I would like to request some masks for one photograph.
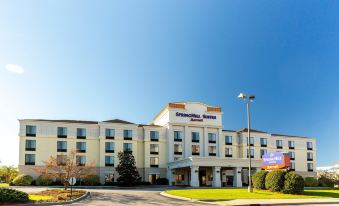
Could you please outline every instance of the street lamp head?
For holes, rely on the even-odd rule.
[[[244,93],[241,93],[237,96],[239,97],[237,98],[246,99],[246,95]]]
[[[254,100],[255,99],[255,95],[250,95],[249,98],[250,100]]]

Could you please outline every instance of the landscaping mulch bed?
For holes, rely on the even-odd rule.
[[[38,202],[61,202],[68,201],[79,198],[80,197],[82,196],[87,192],[83,190],[73,190],[72,195],[71,197],[71,192],[70,190],[56,189],[50,189],[37,193],[32,193],[31,195],[39,196],[44,197],[51,197],[48,199],[35,200]]]

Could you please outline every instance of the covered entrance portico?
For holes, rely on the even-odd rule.
[[[248,174],[247,170],[248,164],[248,159],[244,158],[234,159],[217,158],[201,157],[190,157],[185,159],[168,163],[167,177],[171,185],[188,185],[194,187],[242,187],[244,182],[245,184],[248,183]],[[258,168],[260,164],[260,160],[252,160],[252,164],[254,168]]]

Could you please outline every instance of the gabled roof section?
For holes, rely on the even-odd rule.
[[[222,131],[229,132],[237,132],[234,130],[227,130],[223,129]]]
[[[134,124],[134,123],[119,119],[114,119],[110,120],[102,121],[104,122],[109,123],[113,123],[128,124]]]
[[[22,121],[36,121],[51,122],[72,123],[90,124],[98,124],[98,121],[91,121],[75,120],[58,120],[42,119],[22,119]]]
[[[305,138],[309,138],[311,137],[298,136],[292,135],[278,134],[270,134],[273,136],[277,136],[288,137],[292,137]]]
[[[161,125],[149,124],[145,125],[147,124],[139,124],[138,127],[146,127],[144,126],[148,127],[146,126],[155,127],[163,127]]]
[[[266,132],[258,130],[250,129],[250,132],[262,133],[266,133],[269,134]],[[243,128],[239,130],[237,130],[238,133],[243,132],[248,132],[248,129],[247,128]]]

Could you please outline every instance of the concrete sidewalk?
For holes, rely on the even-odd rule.
[[[239,199],[227,201],[223,201],[221,202],[227,205],[232,205],[236,206],[245,205],[339,205],[339,198],[311,198],[307,199]]]

